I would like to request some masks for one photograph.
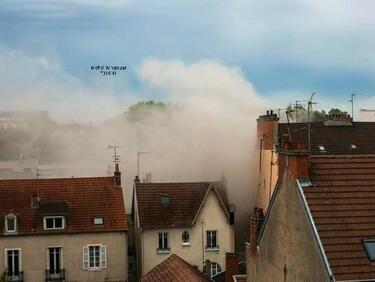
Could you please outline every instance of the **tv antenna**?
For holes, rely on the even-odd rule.
[[[151,152],[142,151],[138,151],[137,154],[137,175],[139,178],[140,168],[140,156],[144,154],[148,154]]]
[[[298,112],[299,106],[302,106],[304,102],[305,103],[309,101],[301,100],[303,101],[296,100],[295,107],[295,120],[296,124],[298,121]]]
[[[354,120],[354,97],[358,95],[360,95],[353,92],[351,95],[351,99],[347,102],[350,102],[351,103],[352,117],[353,122]]]
[[[117,154],[117,150],[120,148],[122,148],[125,146],[121,145],[108,145],[108,149],[113,149],[114,151],[114,153],[113,158],[114,158],[113,162],[116,164],[118,164],[120,161],[120,155]]]
[[[312,105],[314,104],[318,104],[315,102],[313,102],[313,99],[316,93],[314,92],[313,92],[310,97],[308,101],[308,150],[310,153],[311,145],[311,119]]]

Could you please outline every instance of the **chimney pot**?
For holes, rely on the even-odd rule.
[[[114,183],[115,187],[121,187],[121,173],[119,168],[119,164],[117,163],[115,164],[114,179]]]

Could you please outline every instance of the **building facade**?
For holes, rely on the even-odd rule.
[[[101,177],[46,179],[0,180],[0,214],[2,218],[0,222],[0,250],[3,254],[0,258],[0,272],[7,281],[123,281],[127,281],[127,224],[119,170],[114,177]]]
[[[198,182],[200,183],[135,183],[134,203],[135,231],[136,237],[138,277],[142,276],[167,258],[172,253],[177,255],[202,271],[212,276],[225,270],[225,253],[234,251],[234,216],[225,198],[219,190],[220,183]]]

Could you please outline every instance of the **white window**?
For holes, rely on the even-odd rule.
[[[6,249],[5,252],[5,269],[7,269],[7,272],[8,280],[13,281],[11,280],[17,281],[21,279],[22,278],[21,253],[21,249]]]
[[[158,247],[157,251],[161,251],[168,252],[170,251],[170,249],[168,245],[168,233],[164,232],[158,234]]]
[[[220,273],[221,272],[221,268],[219,264],[214,262],[206,262],[206,264],[204,268],[204,273],[208,274],[211,278],[212,277]]]
[[[60,277],[63,273],[63,251],[61,247],[49,247],[47,253],[47,267],[49,276],[51,279],[56,278],[60,278]]]
[[[104,245],[99,244],[97,245],[88,245],[83,248],[83,268],[86,269],[99,269],[106,268],[107,266],[107,247]]]
[[[218,244],[217,243],[217,231],[215,230],[207,230],[206,233],[206,249],[215,249],[219,248]]]
[[[17,229],[17,218],[14,214],[10,214],[6,216],[5,217],[5,233],[16,233]]]
[[[184,231],[182,234],[182,245],[190,245],[190,240],[188,231]]]
[[[43,218],[44,222],[44,229],[47,230],[64,229],[65,227],[65,218],[62,216],[48,216]]]
[[[94,224],[97,225],[102,225],[103,223],[103,218],[99,217],[98,218],[94,218]]]

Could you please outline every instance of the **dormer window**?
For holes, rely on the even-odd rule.
[[[17,219],[16,215],[12,214],[8,214],[5,218],[5,233],[16,233],[17,231]]]
[[[65,218],[62,216],[47,216],[43,218],[44,228],[46,230],[55,230],[64,229],[65,227]]]

